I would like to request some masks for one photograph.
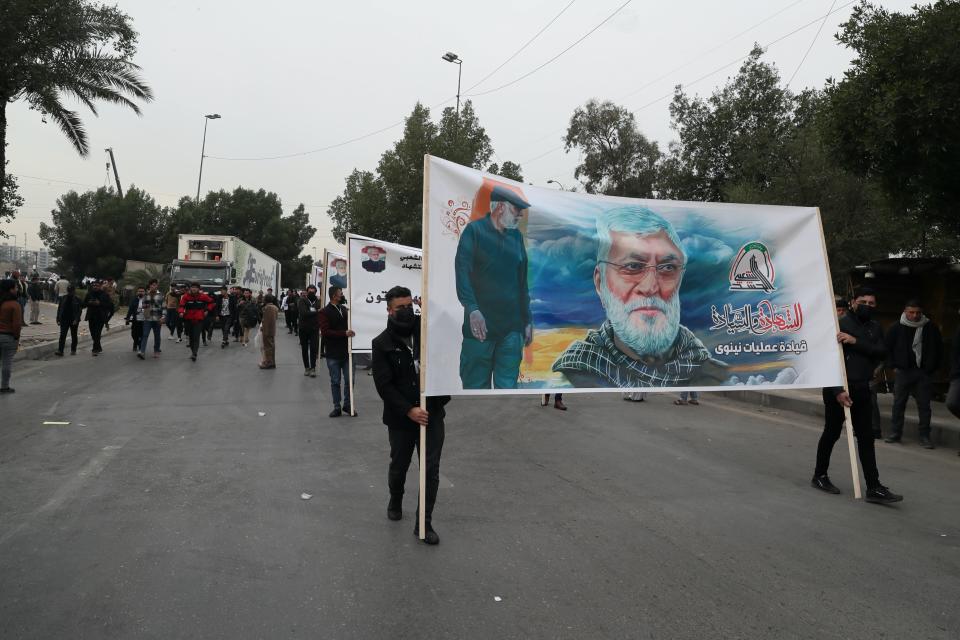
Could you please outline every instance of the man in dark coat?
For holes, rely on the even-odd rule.
[[[342,289],[338,287],[330,287],[329,292],[330,303],[323,308],[318,317],[321,336],[324,341],[326,361],[330,378],[332,396],[334,407],[329,416],[338,417],[344,413],[355,416],[356,412],[352,406],[349,379],[349,346],[348,340],[356,334],[349,327],[348,311],[344,304],[344,297]]]
[[[296,301],[298,318],[298,334],[301,346],[302,356],[305,371],[304,376],[316,377],[316,364],[320,348],[320,314],[322,306],[317,294],[317,289],[313,284],[307,287],[306,294]]]
[[[108,319],[112,316],[114,309],[110,296],[103,290],[100,282],[96,281],[91,284],[82,305],[86,310],[86,318],[93,344],[92,349],[92,356],[98,356],[103,350],[101,344],[101,337],[103,329]]]
[[[78,327],[82,313],[82,302],[76,295],[76,289],[73,284],[69,284],[65,294],[59,298],[56,321],[60,329],[58,348],[56,355],[63,356],[65,347],[67,333],[69,332],[71,339],[71,355],[76,355],[78,339]]]
[[[449,396],[428,397],[424,408],[420,403],[419,365],[420,339],[419,317],[414,314],[412,295],[408,288],[397,286],[387,292],[388,327],[372,342],[372,365],[374,382],[384,405],[383,422],[387,426],[391,451],[388,479],[390,495],[387,511],[389,520],[400,520],[402,516],[402,502],[406,475],[414,450],[419,451],[419,426],[426,426],[426,446],[425,543],[433,545],[438,544],[439,537],[432,527],[432,514],[439,488],[439,466],[445,433],[444,423],[445,411],[444,407],[450,400]],[[419,535],[419,517],[414,533]]]

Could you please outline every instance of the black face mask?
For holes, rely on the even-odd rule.
[[[317,297],[315,293],[311,292],[307,294],[306,298],[312,302],[314,302],[315,301]]]
[[[873,315],[873,308],[864,304],[860,304],[855,311],[855,313],[858,319],[863,322],[867,322],[871,320]]]
[[[403,336],[408,336],[412,334],[417,324],[418,319],[412,308],[405,307],[397,310],[393,315],[389,316],[388,323],[393,331]]]

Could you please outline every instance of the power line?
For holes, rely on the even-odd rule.
[[[836,2],[836,0],[832,0],[830,7],[830,11],[825,15],[810,44],[795,70],[786,84],[786,88],[789,88],[797,74],[807,58],[818,38],[826,22],[827,18],[831,13]]]
[[[511,86],[531,76],[550,64],[575,47],[614,17],[633,0],[627,0],[626,1],[605,18],[605,19],[591,29],[580,38],[551,58],[542,64],[530,71],[501,86],[485,91],[472,94],[467,94],[467,97],[476,97],[490,94]]]
[[[468,93],[491,77],[511,61],[531,44],[571,7],[577,0],[571,0],[568,4],[529,40],[507,59],[492,71],[485,76],[479,81],[464,91],[464,94]]]

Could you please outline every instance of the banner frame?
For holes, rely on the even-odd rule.
[[[424,165],[422,235],[423,267],[421,275],[421,325],[420,348],[420,407],[426,410],[426,396],[424,391],[426,383],[427,355],[426,349],[428,328],[427,313],[427,286],[429,267],[427,257],[429,237],[429,182],[430,154],[424,154]],[[426,449],[426,426],[420,424],[419,435],[419,465],[418,530],[420,539],[425,540]]]

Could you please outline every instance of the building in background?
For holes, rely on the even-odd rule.
[[[50,252],[45,246],[38,249],[31,249],[9,244],[5,242],[0,245],[0,262],[14,264],[21,268],[43,270],[48,270],[52,262]]]

